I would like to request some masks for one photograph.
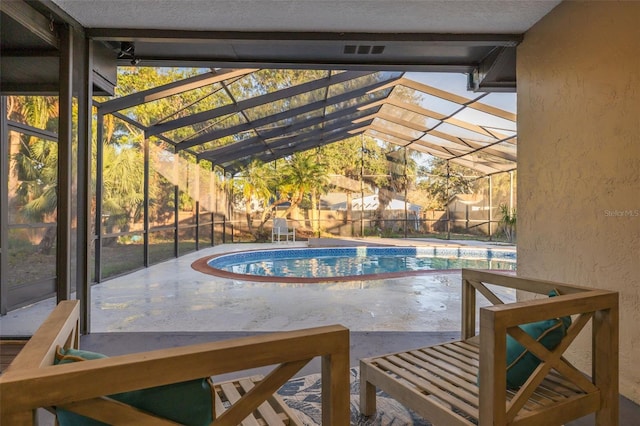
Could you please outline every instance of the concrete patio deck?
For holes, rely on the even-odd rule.
[[[405,245],[487,246],[487,243],[432,240],[352,239],[314,239],[309,242],[281,244],[227,244],[205,249],[109,280],[93,286],[91,292],[91,332],[192,332],[273,331],[340,323],[354,331],[458,331],[460,318],[460,271],[447,271],[418,277],[317,284],[261,283],[233,280],[207,275],[192,269],[191,264],[199,258],[221,253],[262,248],[376,244]],[[50,299],[10,312],[0,319],[0,331],[3,336],[30,335],[52,309],[56,300]]]
[[[259,283],[226,279],[204,274],[192,269],[190,264],[199,258],[226,252],[278,247],[383,245],[438,245],[447,246],[502,247],[506,245],[472,241],[412,240],[368,239],[318,239],[292,244],[228,244],[197,251],[93,286],[91,300],[91,334],[81,337],[81,347],[112,356],[122,354],[234,338],[266,332],[340,323],[351,329],[351,364],[356,367],[358,359],[438,343],[459,337],[460,324],[460,271],[445,271],[418,277],[400,278],[362,282],[357,281],[338,283],[308,284]],[[56,302],[53,298],[11,312],[0,318],[0,333],[3,337],[30,335],[50,312]],[[640,407],[621,396],[621,425],[633,425],[640,414]],[[320,372],[320,360],[314,360],[299,372],[299,376]],[[585,426],[594,424],[592,415],[568,425]],[[42,425],[53,424],[52,417],[40,412]],[[242,375],[264,373],[257,370],[242,373]],[[235,377],[228,375],[215,378],[219,380]],[[515,295],[503,294],[505,300]]]

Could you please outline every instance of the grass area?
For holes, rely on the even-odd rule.
[[[138,244],[121,244],[111,247],[103,247],[102,274],[103,279],[138,269],[144,266],[144,248],[142,243]],[[149,245],[149,256],[150,264],[158,263],[169,259],[174,258],[174,245],[173,241],[165,241],[161,242],[155,242]],[[181,241],[178,245],[178,250],[180,255],[195,251],[195,240],[190,241]]]
[[[30,247],[27,251],[24,247],[19,250],[9,250],[8,263],[8,270],[6,274],[6,279],[9,287],[16,287],[23,284],[31,283],[46,279],[51,279],[55,277],[56,273],[56,260],[55,251],[49,254],[39,253]]]
[[[45,279],[53,279],[56,274],[56,260],[55,249],[48,254],[38,252],[37,247],[29,244],[21,244],[18,248],[9,250],[8,263],[8,270],[6,276],[9,287],[15,287],[32,283]],[[102,278],[110,277],[143,267],[143,243],[137,244],[120,244],[102,247]],[[151,264],[174,258],[174,245],[172,241],[155,242],[149,246],[149,256]],[[184,241],[179,244],[179,253],[184,254],[195,250],[195,241]]]

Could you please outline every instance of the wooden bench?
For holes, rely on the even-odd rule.
[[[597,425],[618,425],[618,294],[614,292],[472,270],[462,270],[462,321],[461,340],[430,347],[365,359],[360,361],[360,408],[363,415],[372,415],[376,412],[375,388],[379,388],[436,425],[558,425],[594,412]],[[506,340],[507,333],[542,361],[525,383],[518,389],[508,389],[506,385]],[[565,336],[555,349],[549,351],[521,329],[518,325],[571,315],[573,320]],[[591,378],[585,376],[563,356],[581,330],[591,321],[592,363]],[[504,304],[494,291],[502,287],[546,296],[526,301]],[[476,293],[483,295],[494,306],[479,308],[480,330],[476,330],[477,306]],[[561,295],[554,297],[546,297],[554,288]]]
[[[66,364],[53,365],[57,346],[77,349],[79,345],[78,322],[80,304],[76,301],[64,301],[58,305],[17,355],[0,377],[0,425],[26,425],[35,423],[35,410],[41,407],[58,407],[111,424],[168,425],[173,423],[105,396],[138,389],[142,389],[254,368],[275,365],[274,369],[265,377],[256,377],[215,384],[215,425],[253,425],[298,424],[295,417],[275,393],[289,379],[314,357],[320,356],[322,360],[322,411],[323,423],[329,425],[348,425],[350,417],[349,382],[349,330],[339,325],[299,330],[147,352]]]
[[[29,340],[25,338],[26,339],[0,339],[0,374],[8,368],[8,367]]]

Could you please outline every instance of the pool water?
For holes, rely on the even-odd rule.
[[[314,248],[263,250],[229,254],[213,258],[207,263],[210,267],[236,274],[267,277],[288,277],[307,278],[350,277],[367,276],[383,274],[402,274],[410,272],[469,268],[482,269],[515,270],[515,250],[501,250],[466,248],[416,247],[351,247],[349,248]]]

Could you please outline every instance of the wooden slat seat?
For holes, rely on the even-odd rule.
[[[297,417],[278,395],[275,394],[262,404],[247,418],[242,423],[243,426],[302,426]],[[216,383],[214,387],[215,393],[215,407],[217,415],[221,414],[229,408],[258,383],[263,379],[263,376],[257,375],[246,378],[220,383]]]
[[[119,393],[193,380],[261,367],[273,366],[272,371],[264,377],[253,377],[215,384],[212,402],[214,409],[213,425],[240,425],[250,426],[299,425],[298,421],[275,392],[314,357],[320,357],[322,362],[322,418],[324,424],[347,426],[350,418],[349,369],[349,330],[338,325],[296,330],[112,357],[66,364],[54,365],[55,352],[58,347],[79,349],[79,301],[64,301],[58,305],[17,355],[0,377],[0,425],[27,425],[35,423],[35,409],[57,407],[110,424],[161,425],[175,425],[176,423],[107,397]]]
[[[0,374],[5,371],[25,345],[28,340],[26,339],[22,340],[14,339],[8,339],[6,340],[0,340]]]
[[[426,348],[361,360],[367,367],[367,377],[375,384],[377,375],[387,376],[392,380],[402,382],[409,392],[416,392],[432,400],[434,404],[451,407],[452,412],[459,416],[462,423],[470,425],[478,424],[479,410],[479,390],[477,382],[479,367],[479,349],[477,345],[460,341],[443,344],[433,348]],[[523,408],[526,413],[542,407],[578,398],[587,394],[555,373],[551,373],[538,387]],[[507,401],[511,401],[516,392],[510,391],[507,395]],[[413,407],[419,414],[421,407]],[[424,417],[428,417],[428,413],[423,413]],[[387,380],[386,376],[382,381]]]
[[[597,426],[618,425],[618,293],[474,270],[463,270],[461,340],[427,347],[360,360],[360,411],[367,416],[376,412],[376,387],[381,389],[436,425],[560,425],[570,420],[595,412]],[[540,360],[540,364],[519,389],[508,389],[506,385],[506,344],[508,334]],[[572,315],[573,323],[555,349],[548,350],[521,329],[519,325]],[[591,332],[593,355],[591,378],[586,377],[563,356],[575,339],[588,323],[593,327]],[[545,296],[528,301],[504,304],[487,284],[505,287]],[[480,328],[476,329],[477,306],[476,291],[495,305],[479,308]],[[561,295],[550,298],[546,296],[554,289]]]

